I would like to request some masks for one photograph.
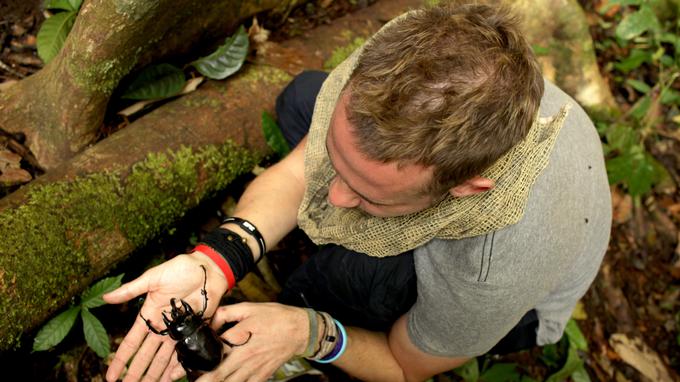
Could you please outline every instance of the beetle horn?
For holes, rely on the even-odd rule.
[[[190,315],[193,315],[194,313],[191,307],[186,301],[182,300],[180,300],[184,309],[184,311]]]
[[[166,312],[164,312],[162,313],[164,324],[165,322],[166,327],[170,327],[172,322],[174,322],[169,318],[167,317]],[[173,311],[174,313],[174,310]]]

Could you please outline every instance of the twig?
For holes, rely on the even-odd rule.
[[[27,77],[23,74],[19,72],[18,72],[0,60],[0,68],[6,71],[11,74],[20,78],[24,78]]]
[[[37,170],[44,173],[45,169],[41,167],[38,161],[29,149],[14,138],[11,134],[0,128],[0,136],[3,136],[7,138],[7,143],[9,148],[16,153],[20,155],[32,166]]]

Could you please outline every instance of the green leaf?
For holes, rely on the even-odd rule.
[[[556,367],[560,359],[558,348],[558,344],[549,344],[544,346],[542,350],[542,354],[539,358],[549,367]]]
[[[633,79],[627,79],[626,82],[628,84],[636,90],[644,94],[647,94],[651,89],[651,87],[647,84],[645,82]]]
[[[636,144],[638,138],[636,131],[629,126],[625,125],[612,125],[607,129],[606,134],[606,138],[608,143],[612,150],[617,150],[623,152],[629,151],[630,147]]]
[[[81,6],[82,0],[45,0],[45,9],[57,9],[61,10],[77,12]]]
[[[484,382],[519,382],[521,378],[520,374],[516,370],[516,363],[497,363],[493,365],[480,376],[480,380]]]
[[[236,34],[226,39],[225,43],[219,47],[216,51],[191,63],[200,73],[209,78],[220,80],[225,78],[238,71],[241,67],[248,53],[249,47],[249,42],[248,35],[243,26],[240,26]]]
[[[549,47],[544,47],[540,45],[536,44],[535,44],[531,46],[536,56],[544,56],[549,55],[551,50],[550,49]]]
[[[646,4],[643,4],[638,11],[629,14],[624,17],[617,27],[615,33],[618,38],[625,40],[630,40],[648,31],[656,31],[660,30],[660,24],[655,14],[650,6]]]
[[[42,351],[47,350],[61,342],[71,329],[80,310],[80,306],[74,306],[56,316],[47,323],[42,328],[36,336],[33,345],[33,351]]]
[[[114,290],[120,286],[124,274],[117,275],[119,276],[105,278],[97,282],[82,293],[81,298],[81,305],[86,308],[93,308],[107,304],[102,300],[102,295]]]
[[[671,56],[664,54],[665,55],[661,56],[659,60],[661,64],[665,66],[670,67],[675,65],[675,61]]]
[[[561,369],[556,372],[545,379],[545,382],[560,382],[565,380],[576,370],[580,367],[583,367],[583,362],[580,358],[576,350],[573,346],[570,346],[568,352],[567,359]]]
[[[99,320],[87,309],[82,309],[81,314],[83,321],[83,330],[86,341],[89,347],[92,348],[99,357],[104,358],[110,353],[110,348],[108,335],[105,329]]]
[[[640,121],[645,117],[650,108],[652,104],[652,100],[649,95],[645,95],[636,102],[631,109],[630,114],[635,120]]]
[[[476,358],[472,358],[472,359],[465,363],[465,364],[458,367],[452,370],[453,373],[459,376],[466,382],[477,382],[479,378],[479,367],[478,362]]]
[[[570,319],[567,323],[565,330],[565,334],[566,334],[569,340],[571,346],[573,346],[577,350],[588,351],[588,344],[586,339],[579,327],[577,322],[573,319]]]
[[[290,149],[280,129],[271,115],[270,115],[265,111],[262,112],[262,127],[264,136],[269,147],[282,158],[289,153]]]
[[[576,368],[576,370],[571,374],[571,378],[573,382],[591,382],[591,380],[588,374],[583,365],[579,366],[581,367]]]
[[[649,192],[654,184],[658,182],[662,177],[662,172],[666,169],[639,145],[635,145],[621,155],[611,159],[607,160],[606,164],[609,180],[611,184],[622,182],[628,189],[628,193],[632,196],[636,196],[643,195]]]
[[[662,92],[660,96],[660,102],[665,105],[669,105],[673,104],[680,105],[680,92],[670,88],[665,88]]]
[[[38,54],[42,60],[46,63],[50,62],[60,51],[73,25],[76,16],[76,12],[71,11],[58,13],[47,19],[42,24],[37,36],[37,48]]]
[[[138,74],[130,84],[121,97],[127,99],[143,100],[168,98],[180,92],[185,84],[185,77],[182,70],[170,64],[164,63],[147,67]]]
[[[628,57],[614,64],[614,67],[624,73],[628,73],[628,72],[637,68],[646,62],[650,62],[651,60],[652,53],[648,51],[639,49],[632,49]]]

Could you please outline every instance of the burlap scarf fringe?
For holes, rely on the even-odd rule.
[[[336,208],[327,202],[328,186],[335,174],[325,148],[325,141],[332,114],[340,93],[355,67],[362,49],[358,50],[333,71],[323,85],[317,98],[305,153],[305,176],[308,186],[298,213],[298,224],[316,244],[334,243],[355,251],[378,257],[393,256],[421,246],[434,238],[449,239],[460,239],[485,234],[516,223],[521,219],[532,186],[548,163],[551,151],[571,105],[566,103],[555,116],[547,118],[537,118],[525,140],[508,152],[481,175],[495,181],[495,187],[490,191],[462,198],[448,197],[437,205],[417,213],[391,218],[379,218],[368,215],[357,209]]]

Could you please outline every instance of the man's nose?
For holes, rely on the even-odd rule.
[[[328,194],[328,202],[337,207],[346,208],[353,208],[358,206],[360,202],[360,197],[355,192],[351,190],[345,182],[337,176],[330,183]]]

